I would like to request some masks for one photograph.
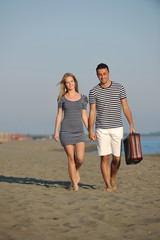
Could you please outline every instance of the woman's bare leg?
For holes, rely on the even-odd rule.
[[[80,142],[76,144],[75,143],[75,148],[76,164],[76,172],[77,182],[80,182],[80,177],[79,170],[84,161],[84,154],[85,148],[85,144],[84,142]]]
[[[75,191],[78,191],[77,175],[76,170],[76,166],[74,156],[74,145],[66,145],[68,146],[64,146],[66,153],[68,157],[68,169],[69,175],[73,184],[73,187]]]

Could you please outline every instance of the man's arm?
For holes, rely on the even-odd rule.
[[[134,124],[133,125],[132,115],[129,107],[127,102],[127,98],[125,98],[121,100],[122,105],[124,114],[127,119],[130,126],[130,133],[133,133],[131,132],[135,133]]]
[[[90,141],[95,141],[96,140],[96,136],[93,130],[95,120],[96,108],[96,103],[92,104],[90,104],[89,120],[89,137]]]

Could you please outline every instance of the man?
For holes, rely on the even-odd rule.
[[[110,73],[107,64],[102,63],[97,66],[96,70],[100,83],[97,85],[90,91],[89,96],[90,109],[89,118],[89,137],[91,141],[95,141],[97,138],[97,148],[98,154],[101,158],[101,169],[102,175],[106,184],[106,188],[105,191],[111,191],[116,189],[115,178],[120,165],[121,145],[121,141],[123,137],[123,128],[121,112],[121,105],[124,113],[128,121],[130,126],[130,132],[135,132],[131,112],[127,103],[127,99],[126,94],[124,87],[120,84],[112,81],[109,78]],[[113,157],[111,165],[111,169],[109,163],[109,156],[111,153]],[[96,135],[93,130],[95,119],[96,114],[96,125],[95,123]]]

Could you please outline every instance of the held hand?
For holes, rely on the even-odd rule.
[[[96,136],[94,132],[92,131],[93,132],[89,132],[89,138],[91,142],[95,141],[96,140]]]
[[[56,133],[54,135],[54,139],[57,143],[59,140],[59,135],[60,134]]]

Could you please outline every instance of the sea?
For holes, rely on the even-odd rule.
[[[142,135],[141,139],[141,143],[142,153],[143,155],[148,154],[156,154],[160,153],[160,137],[154,136],[156,137],[143,137]],[[122,142],[122,154],[124,154],[124,147]]]
[[[145,136],[146,137],[141,136],[141,143],[142,153],[143,155],[150,154],[160,154],[160,136],[147,136],[149,137]],[[124,155],[124,149],[123,140],[122,143],[122,155]],[[126,137],[125,135],[124,139]],[[95,144],[95,142],[92,143]],[[96,152],[95,150],[94,153]]]

